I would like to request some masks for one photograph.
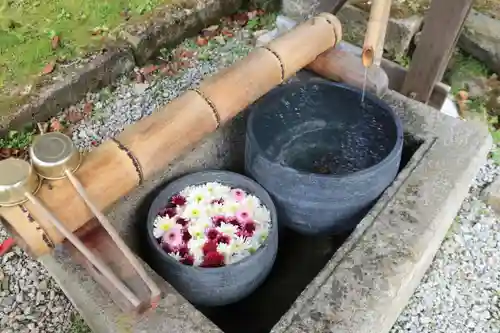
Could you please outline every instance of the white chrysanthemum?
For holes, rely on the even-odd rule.
[[[264,228],[262,227],[255,230],[254,234],[252,238],[252,243],[253,241],[255,245],[256,243],[258,248],[259,247],[266,241],[269,234],[269,231],[267,226]]]
[[[153,233],[155,238],[160,238],[168,231],[173,227],[176,225],[176,220],[173,218],[165,217],[161,217],[159,216],[155,219],[154,224]]]
[[[230,245],[223,243],[221,243],[217,245],[217,252],[223,255],[224,257],[225,263],[226,265],[231,263],[233,254],[232,247],[231,249]]]
[[[251,246],[251,245],[250,241],[245,239],[241,237],[234,237],[230,243],[229,245],[232,252],[233,253],[237,255],[242,253],[248,250]]]
[[[261,206],[257,208],[256,208],[254,212],[253,213],[253,218],[256,223],[267,223],[271,221],[271,216],[269,211],[265,206]]]
[[[204,231],[209,228],[212,227],[212,221],[210,217],[209,216],[211,215],[207,215],[203,217],[196,220],[193,224],[194,225],[195,225],[199,228]]]
[[[186,198],[188,206],[190,204],[197,204],[202,205],[208,203],[212,200],[212,196],[210,192],[203,186],[198,186],[190,191],[189,195]]]
[[[214,216],[223,215],[224,213],[224,206],[221,204],[216,203],[208,206],[207,207],[207,211],[209,216]]]
[[[217,231],[230,237],[234,237],[236,234],[238,230],[239,229],[235,226],[231,224],[225,223],[221,223],[220,227],[216,227]]]
[[[247,195],[242,201],[241,203],[242,205],[252,216],[253,217],[255,211],[261,206],[261,202],[256,196],[252,195]]]
[[[191,236],[192,236],[192,240],[203,240],[203,242],[204,244],[206,226],[205,228],[203,225],[194,224],[192,224],[188,226],[188,231]]]
[[[184,219],[193,220],[193,221],[207,217],[206,207],[203,205],[196,203],[191,203],[186,206],[181,215]]]
[[[227,216],[234,216],[241,208],[241,204],[235,201],[231,200],[226,200],[223,205],[223,214]]]
[[[173,258],[178,261],[180,261],[182,258],[177,252],[173,253],[175,252],[172,252],[168,254]]]
[[[184,198],[188,198],[191,194],[192,193],[197,190],[199,186],[196,186],[192,185],[194,186],[189,186],[184,189],[180,192],[180,195],[184,197]]]
[[[229,187],[216,182],[209,182],[203,185],[206,190],[210,195],[212,199],[216,199],[223,198],[227,197],[231,190],[231,188]]]

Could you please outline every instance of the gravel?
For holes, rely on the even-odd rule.
[[[391,333],[409,332],[414,333],[460,333],[467,332],[496,333],[500,332],[500,272],[498,268],[500,263],[500,226],[499,219],[495,214],[480,198],[481,191],[500,173],[500,168],[490,160],[478,174],[471,188],[470,193],[464,202],[448,234],[424,278],[394,326]]]
[[[392,329],[391,333],[410,332],[447,332],[473,332],[500,333],[500,224],[497,216],[479,199],[482,189],[500,173],[500,168],[489,161],[479,172],[465,201],[447,237],[422,282]],[[245,30],[237,30],[234,37],[224,42],[213,41],[201,49],[190,40],[186,40],[180,47],[196,52],[196,57],[190,60],[192,65],[177,76],[166,76],[158,75],[148,78],[147,82],[137,82],[124,77],[113,90],[105,89],[97,93],[92,93],[76,107],[81,110],[85,104],[91,102],[93,106],[92,116],[77,123],[73,129],[73,139],[80,149],[89,150],[103,141],[120,133],[126,125],[131,124],[173,99],[186,89],[197,86],[202,78],[232,63],[250,51],[251,33]],[[54,281],[48,275],[47,271],[36,261],[27,256],[19,247],[0,257],[0,333],[45,332],[84,332],[81,328],[71,327],[75,310]],[[6,231],[0,227],[0,241],[8,237]]]

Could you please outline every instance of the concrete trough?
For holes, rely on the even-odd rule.
[[[486,127],[446,116],[427,106],[407,98],[395,92],[390,92],[384,99],[397,111],[404,123],[405,135],[403,165],[395,181],[384,193],[350,236],[307,238],[290,233],[286,235],[287,242],[281,244],[277,262],[267,282],[250,297],[232,306],[221,309],[197,309],[187,301],[174,289],[150,270],[165,293],[157,308],[138,318],[124,315],[83,269],[72,261],[64,248],[59,248],[52,254],[39,258],[80,312],[95,333],[152,332],[208,333],[212,332],[241,333],[355,332],[359,333],[388,332],[429,266],[464,198],[471,182],[491,147],[491,139]],[[156,191],[169,180],[184,174],[203,169],[227,169],[241,172],[243,167],[245,121],[244,116],[239,116],[204,140],[165,170],[116,204],[109,213],[109,217],[130,246],[147,262],[147,257],[138,241],[146,220],[145,216]],[[301,73],[292,80],[309,80],[310,74]]]

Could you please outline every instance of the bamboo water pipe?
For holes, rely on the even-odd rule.
[[[116,139],[108,140],[85,156],[83,163],[75,174],[99,210],[104,210],[136,187],[146,178],[165,167],[188,148],[216,129],[260,97],[314,60],[318,55],[335,45],[341,38],[341,25],[336,17],[327,13],[323,13],[300,24],[292,30],[263,47],[255,49],[246,57],[233,65],[202,82],[198,89],[189,90],[153,114],[128,127]],[[54,244],[60,244],[65,238],[52,226],[45,221],[28,201],[24,206],[2,207],[0,213],[17,242],[35,257],[51,252]],[[35,196],[73,233],[86,224],[93,216],[70,182],[61,180],[43,184]]]
[[[373,64],[379,66],[382,58],[384,42],[391,8],[392,0],[372,0],[371,8],[364,41],[362,53],[362,62],[365,67],[369,67]]]

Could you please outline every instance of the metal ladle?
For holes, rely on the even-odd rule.
[[[155,300],[160,296],[161,292],[156,283],[152,280],[138,260],[110,222],[92,202],[82,184],[73,173],[80,166],[82,158],[80,153],[75,146],[70,137],[58,132],[52,132],[37,136],[34,140],[29,151],[33,166],[38,175],[46,179],[53,180],[67,178],[103,227],[150,290],[151,294],[151,301]],[[140,303],[139,299],[128,290],[118,288],[135,307]],[[112,283],[116,284],[116,279],[111,276],[106,276]],[[75,243],[68,237],[67,237],[70,242]],[[101,271],[101,267],[95,266]],[[79,239],[71,233],[73,237]],[[124,286],[120,280],[120,284]]]
[[[82,241],[64,226],[35,195],[41,184],[41,180],[34,171],[32,165],[24,160],[13,158],[9,158],[4,160],[0,161],[0,206],[7,206],[5,207],[20,205],[25,202],[29,201],[35,205],[40,211],[44,218],[49,222],[81,252],[87,259],[91,263],[100,271],[102,275],[106,278],[135,306],[139,305],[140,301],[130,290],[112,271],[105,263],[96,256],[84,245]]]

